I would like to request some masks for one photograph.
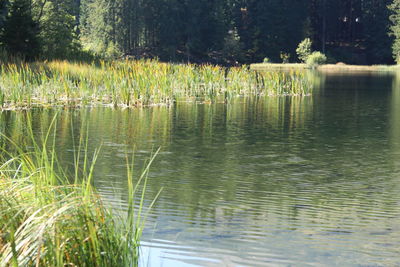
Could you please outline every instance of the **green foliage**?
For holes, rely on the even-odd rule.
[[[108,58],[134,57],[159,58],[164,61],[207,62],[232,65],[239,63],[260,62],[267,56],[274,62],[281,60],[281,50],[292,55],[296,53],[303,63],[311,52],[311,44],[316,49],[346,62],[364,64],[391,63],[391,46],[394,38],[393,53],[397,56],[400,45],[398,45],[398,0],[312,0],[308,1],[278,0],[261,1],[257,0],[145,0],[121,0],[117,1],[103,0],[0,0],[0,32],[8,33],[8,38],[1,41],[3,47],[7,47],[11,55],[27,53],[20,43],[30,39],[34,36],[40,36],[39,45],[31,46],[42,58],[51,59],[73,58],[81,50],[90,51],[97,56]],[[22,2],[29,3],[25,8],[25,14],[19,23],[11,22],[6,31],[4,27],[13,10],[12,6]],[[16,28],[18,23],[27,26],[21,31]],[[18,34],[23,36],[16,39],[9,36]],[[37,27],[28,26],[33,22]],[[391,35],[387,35],[390,27]]]
[[[307,32],[313,41],[313,48],[331,55],[338,60],[354,64],[376,64],[381,63],[391,64],[393,60],[390,55],[391,51],[392,38],[388,34],[390,24],[389,17],[389,11],[387,7],[394,0],[322,0],[311,0],[310,3],[310,27]]]
[[[229,33],[225,38],[225,41],[223,47],[223,56],[225,60],[229,63],[234,63],[243,61],[242,45],[240,41],[240,38],[237,32],[232,30]]]
[[[398,64],[400,64],[400,1],[398,0],[393,0],[393,2],[389,7],[392,12],[392,14],[390,17],[392,24],[390,28],[391,32],[389,33],[394,37],[394,41],[392,46],[393,56],[393,57],[397,63]]]
[[[29,60],[31,60],[35,58],[39,55],[40,49],[38,33],[38,24],[34,22],[31,11],[30,6],[30,0],[16,0],[12,3],[10,12],[4,24],[4,31],[1,38],[4,45],[8,52],[12,54],[20,56]]]
[[[77,41],[77,36],[75,29],[76,20],[73,14],[73,0],[48,0],[43,8],[43,14],[40,19],[40,27],[41,31],[40,33],[42,49],[43,54],[49,59],[58,58],[71,58],[71,55],[80,50],[80,45]]]
[[[306,62],[307,59],[312,52],[312,42],[310,38],[306,38],[299,44],[296,50],[298,57],[301,61],[302,62]]]
[[[272,63],[270,59],[267,57],[265,57],[263,61],[263,63]]]
[[[7,14],[7,1],[5,0],[0,0],[0,31],[4,26],[4,24],[6,20]]]
[[[77,63],[73,64],[65,61],[56,61],[44,63],[22,64],[3,64],[0,69],[0,87],[2,88],[3,100],[2,107],[7,108],[26,108],[57,105],[79,106],[89,104],[105,104],[124,107],[145,106],[156,104],[172,104],[177,100],[190,101],[215,101],[220,100],[227,101],[235,96],[258,95],[280,95],[280,88],[285,88],[285,94],[291,94],[302,95],[310,93],[312,86],[304,82],[304,75],[298,75],[286,85],[287,79],[276,79],[269,72],[261,75],[266,78],[262,81],[259,74],[245,67],[233,67],[229,69],[214,65],[174,64],[161,63],[155,60],[141,60],[139,61],[116,61],[87,64]]]
[[[386,0],[374,1],[370,0],[368,1],[364,1],[362,6],[364,11],[360,19],[361,19],[363,26],[364,39],[362,44],[365,48],[365,52],[368,64],[392,63],[392,52],[393,36],[389,35],[387,31],[390,31],[390,19],[391,11],[388,7],[394,0]]]
[[[314,51],[316,52],[311,53],[308,57],[306,61],[306,64],[312,67],[324,64],[327,62],[327,56],[322,53],[318,51]]]
[[[0,161],[0,266],[138,266],[139,243],[146,215],[142,214],[144,193],[146,188],[149,166],[155,157],[151,158],[150,163],[138,177],[136,187],[133,183],[133,176],[131,163],[127,165],[127,176],[129,196],[127,213],[119,216],[104,205],[98,194],[92,185],[93,173],[99,150],[95,151],[93,158],[89,158],[84,135],[80,136],[78,148],[74,153],[74,163],[75,175],[68,176],[66,171],[59,166],[55,149],[55,140],[50,140],[50,130],[41,137],[40,144],[33,135],[31,128],[27,122],[29,140],[27,146],[19,147],[11,140],[4,136],[2,138],[7,139],[14,153],[3,151]],[[138,194],[140,202],[136,206],[135,198]],[[154,201],[148,207],[153,206]]]
[[[241,17],[237,19],[239,34],[243,41],[246,52],[250,61],[257,62],[262,61],[264,57],[268,57],[274,62],[278,62],[283,59],[280,56],[281,50],[294,55],[297,44],[305,37],[303,36],[305,24],[308,13],[308,1],[274,0],[266,1],[252,0],[249,0],[238,3],[238,13]]]
[[[97,55],[109,58],[112,57],[117,57],[121,55],[119,45],[123,42],[122,39],[126,32],[122,24],[122,20],[121,16],[122,6],[120,2],[103,0],[83,0],[81,6],[81,34],[80,39],[84,47],[85,48],[92,51]]]
[[[289,53],[281,52],[280,55],[280,57],[282,61],[282,63],[285,63],[283,64],[289,63],[290,58],[290,54]]]

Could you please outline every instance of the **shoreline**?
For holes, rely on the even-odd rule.
[[[350,73],[354,72],[357,73],[361,72],[368,73],[372,73],[397,72],[400,68],[396,65],[370,65],[372,66],[365,65],[357,65],[335,64],[326,64],[315,67],[315,69],[320,72],[325,73]],[[255,63],[250,65],[250,69],[256,71],[261,71],[270,70],[274,71],[297,70],[302,70],[313,69],[306,64],[302,63],[291,63],[287,64],[273,63]]]

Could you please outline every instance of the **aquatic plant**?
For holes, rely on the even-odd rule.
[[[134,185],[133,171],[131,163],[127,161],[127,179],[129,192],[128,209],[126,213],[118,215],[105,206],[92,185],[92,181],[95,161],[99,154],[99,150],[94,151],[93,157],[89,157],[85,143],[85,138],[81,137],[75,157],[75,171],[72,176],[58,165],[55,149],[55,139],[51,140],[49,131],[38,143],[32,136],[32,149],[15,145],[11,139],[7,141],[13,145],[15,153],[10,153],[5,151],[1,154],[0,177],[0,266],[137,266],[139,254],[139,243],[144,223],[143,208],[144,204],[143,199],[146,187],[149,168],[154,156]]]
[[[103,61],[98,64],[73,63],[62,61],[27,63],[17,63],[3,64],[0,69],[0,84],[1,92],[0,97],[2,108],[28,108],[34,106],[46,106],[65,105],[70,106],[103,104],[117,106],[141,106],[159,104],[171,104],[177,101],[228,101],[231,97],[251,95],[306,95],[311,93],[312,83],[307,79],[305,74],[299,71],[284,73],[269,72],[259,73],[249,70],[247,66],[228,68],[211,65],[177,64],[164,63],[154,60],[146,60],[130,61]]]

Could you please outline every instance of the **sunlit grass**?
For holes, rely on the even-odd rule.
[[[138,61],[120,61],[108,62],[104,61],[99,64],[72,63],[65,61],[60,61],[29,63],[11,63],[2,65],[0,71],[0,107],[7,108],[64,105],[72,106],[77,105],[89,105],[102,104],[128,107],[161,104],[172,104],[177,101],[192,101],[196,100],[208,102],[219,101],[229,101],[232,97],[254,95],[278,96],[283,95],[307,95],[312,93],[312,83],[302,71],[257,73],[248,69],[248,67],[239,67],[227,68],[211,65],[178,64],[162,63],[155,60],[140,60]]]
[[[1,155],[0,176],[0,266],[137,266],[139,254],[139,243],[144,224],[143,201],[146,188],[148,170],[154,156],[134,184],[132,161],[127,160],[127,177],[129,196],[127,213],[117,215],[104,205],[92,185],[93,172],[99,149],[90,156],[85,145],[85,138],[81,136],[75,156],[75,172],[69,175],[59,166],[55,150],[55,139],[49,138],[50,131],[37,142],[33,136],[29,150],[24,146],[18,146],[9,139],[15,153],[3,151]]]

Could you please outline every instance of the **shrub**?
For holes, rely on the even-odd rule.
[[[289,53],[282,52],[280,53],[280,57],[281,59],[283,64],[289,63],[290,55]]]
[[[271,60],[267,57],[265,57],[263,61],[263,63],[271,63]]]
[[[318,51],[316,51],[309,55],[306,61],[307,65],[311,66],[311,67],[319,65],[324,64],[326,63],[327,59],[326,55]]]
[[[311,54],[312,53],[311,49],[312,45],[312,42],[310,38],[306,38],[299,44],[296,50],[298,57],[302,62],[306,62],[308,58]]]

